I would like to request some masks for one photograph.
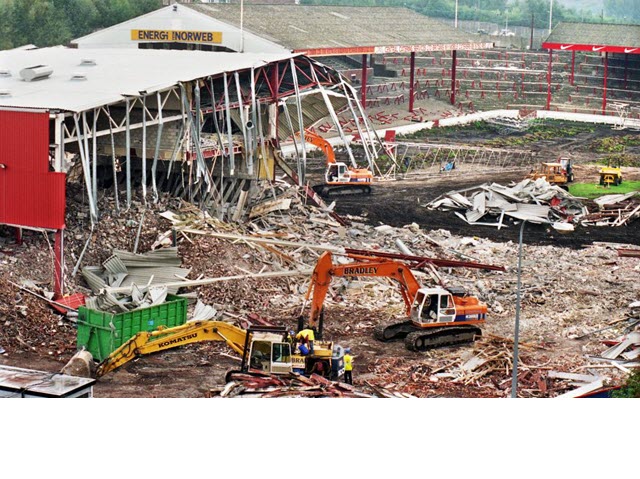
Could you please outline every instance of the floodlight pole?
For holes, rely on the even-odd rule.
[[[549,34],[551,33],[552,27],[552,18],[553,4],[553,0],[550,0],[550,7],[549,24]]]
[[[456,0],[455,3],[455,13],[454,28],[458,29],[458,0]]]
[[[523,220],[520,230],[519,239],[519,252],[518,259],[517,282],[516,316],[515,317],[514,347],[513,352],[513,362],[512,385],[511,398],[517,398],[517,385],[518,363],[518,353],[519,331],[520,310],[521,304],[521,277],[522,261],[523,235],[524,227],[527,221]]]
[[[241,34],[240,41],[240,53],[244,53],[244,43],[243,22],[243,10],[244,0],[240,0],[240,36]]]

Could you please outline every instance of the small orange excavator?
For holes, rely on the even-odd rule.
[[[331,144],[324,138],[310,131],[305,129],[305,140],[317,147],[325,154],[327,167],[324,175],[325,183],[314,186],[313,188],[316,193],[323,197],[350,194],[371,194],[371,184],[373,180],[373,174],[370,169],[353,167],[341,162],[336,161],[335,153]]]
[[[487,305],[480,302],[475,296],[468,296],[462,288],[421,287],[408,266],[403,262],[381,257],[352,254],[344,254],[356,261],[346,264],[333,264],[331,252],[325,252],[320,257],[313,272],[311,281],[306,297],[307,301],[313,292],[309,321],[309,326],[318,330],[321,337],[323,317],[322,310],[331,280],[334,276],[353,277],[389,277],[399,284],[401,294],[405,303],[408,319],[404,321],[381,325],[374,332],[376,339],[384,342],[403,338],[407,348],[414,351],[423,351],[437,347],[473,342],[482,332],[478,326],[486,321]]]

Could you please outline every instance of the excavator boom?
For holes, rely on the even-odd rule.
[[[344,265],[333,265],[331,253],[327,251],[321,255],[315,267],[306,297],[307,301],[313,292],[309,322],[310,327],[317,327],[320,313],[329,288],[332,277],[339,276],[388,277],[398,282],[402,296],[409,314],[416,294],[420,286],[409,267],[399,262],[382,258],[375,258],[352,254],[345,255],[357,261]]]
[[[386,341],[404,338],[408,350],[422,351],[435,347],[465,343],[471,341],[482,333],[478,326],[484,322],[487,310],[486,304],[479,302],[477,298],[468,295],[460,288],[445,289],[441,287],[427,288],[421,287],[409,267],[405,263],[373,255],[369,256],[348,253],[344,255],[356,261],[346,264],[333,264],[331,252],[325,252],[320,257],[313,272],[309,288],[306,295],[307,301],[313,294],[309,319],[309,327],[317,329],[321,338],[322,332],[322,310],[331,280],[335,276],[374,277],[389,277],[397,282],[407,309],[407,320],[378,326],[374,332],[374,336],[381,341]]]
[[[236,353],[243,354],[247,331],[223,321],[194,321],[176,327],[138,333],[116,350],[99,365],[96,374],[98,378],[117,368],[141,355],[148,354],[201,341],[225,341]]]

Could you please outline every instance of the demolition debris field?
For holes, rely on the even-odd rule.
[[[277,194],[293,201],[287,210],[275,211],[241,226],[200,218],[195,207],[166,196],[145,208],[139,197],[128,211],[117,214],[108,208],[92,234],[80,185],[70,185],[68,192],[67,247],[66,269],[72,271],[88,239],[89,243],[81,265],[99,265],[116,249],[133,250],[141,220],[138,252],[147,252],[172,226],[160,213],[167,211],[178,213],[203,234],[179,233],[178,251],[184,268],[191,268],[190,278],[231,276],[248,272],[312,268],[317,255],[307,248],[265,248],[247,241],[231,241],[206,235],[211,232],[274,238],[309,245],[328,245],[373,250],[397,251],[396,240],[402,240],[416,255],[493,264],[506,267],[506,273],[473,269],[439,269],[436,273],[446,285],[459,285],[489,304],[489,312],[482,336],[475,344],[420,353],[408,351],[402,343],[380,343],[372,337],[376,325],[404,316],[404,305],[395,283],[382,279],[334,281],[326,303],[325,338],[352,349],[355,356],[354,384],[360,391],[420,397],[507,397],[510,392],[519,226],[511,223],[502,229],[468,225],[450,212],[426,209],[425,204],[444,193],[488,182],[507,184],[521,180],[526,171],[474,173],[461,169],[425,178],[379,183],[370,197],[341,197],[334,208],[350,222],[343,227],[326,213],[307,204],[295,188],[278,183]],[[592,360],[607,347],[602,343],[622,334],[629,304],[637,300],[638,258],[617,256],[619,245],[640,245],[640,220],[621,227],[579,227],[566,237],[542,225],[527,225],[524,247],[519,389],[522,397],[554,397],[576,388],[558,373],[598,375],[606,384],[617,384],[625,375],[624,369]],[[16,287],[13,283],[50,289],[51,267],[50,245],[42,233],[28,232],[22,245],[15,245],[10,230],[3,230],[0,256],[0,344],[7,352],[0,356],[0,364],[58,372],[75,351],[76,326],[56,313],[42,300]],[[223,384],[226,371],[239,366],[238,356],[222,343],[200,343],[142,357],[101,378],[93,390],[96,397],[213,397]],[[267,323],[295,328],[309,280],[304,277],[251,279],[190,288],[200,300],[224,313],[224,318],[243,325]],[[576,165],[576,181],[596,181],[597,167],[584,162]],[[68,277],[68,292],[89,292],[80,274]],[[417,277],[425,286],[434,284],[433,273],[419,272]],[[637,168],[625,168],[625,179],[640,178]]]

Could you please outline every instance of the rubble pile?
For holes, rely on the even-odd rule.
[[[526,179],[512,187],[508,187],[494,183],[486,183],[479,186],[458,191],[452,191],[431,201],[425,206],[432,209],[453,210],[459,218],[472,225],[495,226],[499,229],[507,226],[504,222],[506,217],[541,224],[546,223],[554,225],[561,223],[573,224],[589,212],[580,201],[558,186],[549,184],[543,177],[535,180]]]
[[[109,257],[134,250],[176,254],[181,267],[190,271],[187,283],[195,286],[179,289],[245,326],[256,323],[295,327],[297,316],[305,314],[304,299],[313,267],[322,251],[332,251],[335,261],[350,261],[340,255],[346,248],[407,254],[506,266],[506,272],[464,268],[435,268],[426,264],[414,272],[422,285],[459,286],[488,304],[489,312],[482,339],[473,345],[436,350],[418,354],[407,351],[401,344],[378,343],[371,333],[378,324],[404,316],[404,305],[396,283],[384,278],[335,278],[325,302],[325,335],[356,353],[354,380],[358,393],[386,397],[503,397],[509,394],[512,360],[512,343],[515,307],[518,243],[493,241],[472,236],[456,236],[445,230],[427,230],[414,223],[398,228],[383,224],[366,224],[360,216],[346,216],[338,222],[331,208],[318,208],[308,204],[298,188],[279,183],[264,189],[259,202],[249,205],[247,222],[224,223],[189,204],[175,199],[148,205],[136,204],[126,216],[106,213],[91,233],[81,209],[70,211],[66,264],[68,291],[92,291],[81,275],[71,275],[75,266],[99,265],[100,276],[118,261]],[[569,249],[525,244],[523,251],[520,333],[522,354],[519,372],[520,395],[527,397],[554,397],[568,392],[576,384],[544,374],[549,371],[596,376],[605,384],[616,383],[633,365],[593,360],[604,352],[603,341],[624,335],[625,322],[609,323],[624,316],[628,304],[638,300],[637,279],[640,268],[637,258],[616,255],[623,244],[597,243],[582,249]],[[9,285],[7,279],[30,278],[32,265],[29,255],[15,253],[10,276],[0,281],[0,325],[10,324],[0,329],[0,344],[10,354],[35,347],[38,354],[68,360],[75,350],[74,326],[53,313],[47,302]],[[499,199],[516,206],[511,215],[524,205],[548,208],[547,220],[568,220],[578,206],[562,190],[548,199],[532,184],[522,188],[543,204],[529,203],[509,189],[490,186],[475,191],[488,212]],[[304,384],[305,378],[282,384],[263,383],[247,385],[237,377],[234,385],[210,393],[214,396],[226,395],[347,395],[353,393],[346,385]],[[117,266],[106,283],[114,286],[119,280]],[[197,281],[209,278],[221,281],[197,286]],[[193,350],[203,355],[206,347],[198,344]],[[460,194],[465,200],[472,205],[477,201]],[[633,344],[620,353],[631,353]],[[46,246],[42,254],[49,262]],[[146,285],[149,278],[139,280]]]
[[[295,398],[362,398],[385,397],[413,397],[407,394],[394,393],[383,388],[369,387],[372,392],[366,392],[348,384],[329,380],[316,374],[306,377],[292,372],[287,376],[278,376],[266,374],[249,374],[236,372],[229,375],[229,382],[224,386],[211,388],[206,396],[210,397],[231,398],[235,397],[268,398],[286,397]]]
[[[625,194],[606,195],[598,198],[594,202],[598,207],[598,211],[585,215],[580,219],[580,223],[584,225],[607,226],[623,226],[634,220],[640,216],[640,193],[636,191]]]

